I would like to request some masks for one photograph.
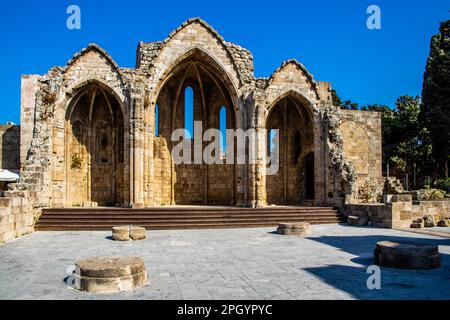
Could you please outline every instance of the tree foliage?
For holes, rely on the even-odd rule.
[[[431,38],[430,51],[425,70],[423,84],[422,97],[421,118],[424,124],[429,130],[433,151],[436,172],[435,176],[443,176],[448,177],[448,169],[450,157],[450,20],[440,24],[440,32]]]
[[[440,32],[431,38],[430,52],[425,69],[423,84],[422,98],[405,95],[398,98],[394,110],[385,105],[374,104],[361,106],[349,100],[344,101],[340,98],[335,90],[331,91],[333,104],[341,109],[373,111],[381,112],[382,122],[383,150],[383,169],[389,161],[394,174],[399,175],[406,173],[412,174],[414,165],[421,176],[433,176],[435,180],[445,178],[441,181],[448,181],[448,168],[450,164],[450,20],[440,24]]]

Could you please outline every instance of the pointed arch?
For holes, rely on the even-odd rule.
[[[190,86],[189,85],[184,88],[184,120],[185,138],[188,139],[193,139],[194,135],[194,89]]]
[[[90,81],[73,87],[72,97],[69,101],[65,116],[65,153],[66,205],[70,206],[95,203],[101,206],[110,206],[123,205],[127,199],[126,192],[126,174],[124,157],[125,135],[124,131],[125,121],[121,102],[107,86],[95,81]]]
[[[283,75],[279,81],[287,83],[293,83],[297,87],[301,87],[306,85],[306,88],[312,90],[314,93],[314,98],[318,100],[320,99],[319,91],[319,87],[312,74],[307,70],[305,66],[295,59],[290,59],[283,62],[280,67],[275,70],[269,78],[266,83],[265,90],[269,89],[277,79],[279,76],[290,68],[291,70],[287,75]],[[296,74],[300,78],[298,79],[294,78]],[[294,70],[291,68],[294,67]]]
[[[220,141],[222,154],[226,154],[227,148],[227,139],[226,135],[227,127],[227,111],[226,107],[222,105],[220,108],[219,115],[219,129],[221,133],[221,143]]]
[[[192,60],[197,60],[197,66],[201,65],[202,69],[210,75],[215,76],[216,80],[219,80],[225,84],[226,84],[226,88],[230,93],[232,100],[232,105],[234,109],[238,109],[239,105],[238,100],[238,86],[232,79],[232,77],[220,61],[203,49],[199,47],[193,47],[179,55],[164,67],[157,77],[158,79],[151,101],[152,104],[155,104],[158,95],[162,87],[175,75],[182,69],[185,67],[185,62]]]
[[[155,136],[156,137],[160,136],[159,135],[159,107],[157,103],[155,106]]]
[[[64,68],[64,72],[66,73],[73,65],[75,65],[78,60],[82,57],[93,51],[98,53],[100,56],[104,57],[107,61],[119,75],[121,80],[122,80],[123,76],[121,69],[111,56],[107,53],[107,51],[102,48],[98,45],[94,43],[90,43],[86,48],[84,48],[73,56],[68,62]]]

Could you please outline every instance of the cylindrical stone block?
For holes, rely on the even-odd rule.
[[[310,224],[306,222],[301,222],[299,223],[280,223],[278,226],[277,231],[279,234],[286,235],[306,236],[310,234],[311,233]]]
[[[131,227],[127,226],[118,226],[112,228],[112,239],[118,241],[126,241],[130,240],[129,229]]]
[[[405,269],[425,270],[439,268],[441,265],[441,257],[439,253],[437,245],[432,245],[416,242],[406,242],[400,241],[396,242],[388,241],[382,241],[377,243],[374,253],[374,263],[380,266],[387,267]]]
[[[129,231],[129,237],[133,240],[141,240],[146,239],[146,229],[142,227],[134,226],[130,226]]]
[[[97,293],[110,293],[131,290],[145,285],[147,281],[147,271],[145,268],[144,262],[141,258],[137,257],[106,256],[104,257],[97,257],[79,260],[75,264],[75,288],[79,290]]]

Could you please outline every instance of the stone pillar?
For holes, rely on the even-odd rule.
[[[266,157],[267,149],[266,145],[267,133],[265,127],[256,127],[257,139],[256,158],[255,171],[255,175],[256,183],[255,187],[256,197],[256,207],[258,208],[267,206],[266,180]]]
[[[255,163],[249,163],[248,176],[249,180],[248,184],[249,188],[248,196],[249,205],[252,207],[263,207],[267,205],[266,187],[266,165],[265,156],[266,150],[265,117],[260,105],[255,108],[251,108],[252,112],[250,114],[250,125],[249,129],[255,130],[256,136],[256,148],[254,156],[256,160]],[[252,151],[252,148],[248,148],[249,156]]]
[[[326,128],[323,127],[323,123],[321,114],[315,111],[314,116],[314,181],[315,179],[314,186],[315,196],[314,205],[324,205],[326,201],[326,190],[328,178],[328,173],[327,162],[326,160],[328,151],[327,145]]]
[[[144,100],[141,94],[142,90],[138,90],[141,88],[133,88],[131,96],[131,104],[132,106],[131,115],[130,154],[130,167],[132,172],[131,177],[131,203],[134,208],[139,208],[144,206],[144,163],[143,159],[144,151],[144,120],[143,116],[144,112]]]
[[[21,166],[23,166],[27,157],[27,154],[31,146],[31,142],[33,138],[33,132],[35,117],[35,113],[36,93],[38,89],[37,81],[41,77],[37,75],[23,75],[21,81],[21,126],[20,149],[20,160]]]
[[[234,178],[235,182],[233,188],[235,189],[234,194],[235,205],[240,207],[244,206],[248,206],[248,186],[249,188],[248,179],[248,171],[247,164],[237,164],[237,154],[235,154],[235,168],[234,172],[235,176]],[[246,130],[248,122],[248,111],[242,102],[238,110],[235,110],[236,116],[236,129],[241,129]]]

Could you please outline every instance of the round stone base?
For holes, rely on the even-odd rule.
[[[141,240],[146,239],[146,229],[142,227],[134,226],[130,226],[129,231],[129,237],[133,240]]]
[[[129,226],[118,226],[112,228],[112,239],[118,241],[128,241],[130,240],[129,231]]]
[[[377,243],[374,253],[374,260],[375,264],[385,267],[405,269],[423,270],[441,268],[441,257],[439,253],[437,245],[430,245],[417,242],[413,242],[399,241],[395,242],[387,241],[382,241]]]
[[[306,236],[310,234],[311,233],[310,224],[305,222],[301,222],[299,223],[281,223],[278,225],[277,232],[280,234],[285,235]]]
[[[112,239],[118,241],[140,240],[146,239],[146,229],[142,227],[134,226],[118,226],[112,228]]]
[[[80,260],[75,263],[75,289],[96,293],[110,293],[131,290],[145,285],[147,281],[147,272],[145,268],[144,261],[138,257],[104,256],[85,259]]]

